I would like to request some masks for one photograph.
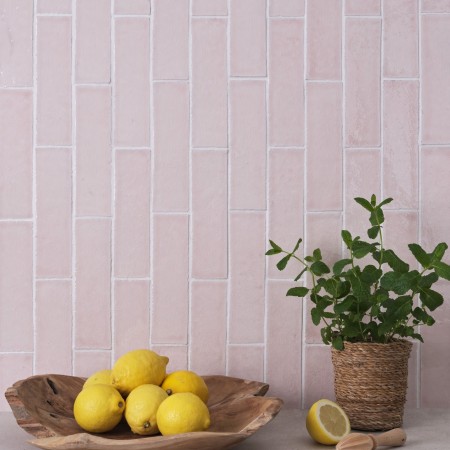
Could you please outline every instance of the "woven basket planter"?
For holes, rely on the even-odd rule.
[[[388,430],[402,425],[403,419],[404,405],[406,400],[408,367],[408,361],[412,346],[412,342],[399,340],[388,344],[370,343],[353,343],[345,342],[345,348],[341,351],[332,348],[332,361],[334,369],[334,382],[336,401],[348,415],[352,429],[373,431],[380,430]]]

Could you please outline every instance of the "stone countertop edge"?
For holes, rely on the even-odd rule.
[[[324,446],[313,442],[308,435],[305,426],[305,419],[307,411],[284,407],[272,421],[246,440],[232,448],[238,450],[293,450],[300,449],[305,450],[332,449],[334,446]],[[450,409],[434,409],[422,408],[420,409],[406,409],[403,427],[407,435],[406,448],[413,450],[450,450]],[[38,448],[26,442],[34,437],[27,433],[16,423],[12,412],[0,412],[0,450],[29,450]]]

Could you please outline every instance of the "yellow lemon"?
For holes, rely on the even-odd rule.
[[[166,366],[169,360],[167,357],[158,355],[157,353],[147,349],[141,349],[128,352],[117,359],[112,369],[112,385],[118,389],[123,396],[126,396],[135,388],[143,384],[150,384],[161,385],[166,375]]]
[[[151,384],[145,384],[139,386],[131,391],[126,400],[125,414],[125,418],[133,433],[141,435],[152,435],[159,432],[156,420],[156,414],[160,404],[169,396],[161,387]]]
[[[95,384],[102,384],[111,385],[111,372],[113,372],[109,369],[104,369],[106,370],[101,370],[94,373],[90,376],[88,377],[83,386],[83,388]]]
[[[321,399],[314,403],[308,412],[306,420],[306,427],[309,434],[316,442],[327,445],[335,445],[350,432],[350,423],[348,417],[342,408],[334,402],[325,399]]]
[[[197,395],[206,405],[208,398],[208,389],[206,384],[202,377],[192,371],[180,370],[171,373],[167,375],[161,386],[169,395],[176,393],[189,392]]]
[[[125,405],[125,401],[117,390],[110,385],[94,384],[81,390],[75,400],[73,410],[76,422],[85,430],[89,432],[98,433],[106,432],[112,430],[121,420]]]
[[[157,411],[157,422],[160,432],[164,435],[170,435],[198,431],[203,431],[209,428],[210,424],[210,416],[208,408],[202,400],[194,394],[190,393],[177,393],[170,396],[162,402]]]

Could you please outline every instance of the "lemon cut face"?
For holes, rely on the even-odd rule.
[[[348,417],[342,408],[334,402],[325,399],[321,399],[312,405],[307,415],[306,424],[307,431],[316,442],[326,445],[335,445],[348,434],[350,433],[350,423]]]

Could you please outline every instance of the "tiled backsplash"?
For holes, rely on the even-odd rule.
[[[285,296],[295,272],[278,272],[264,254],[270,238],[288,247],[303,235],[307,253],[320,246],[329,260],[341,256],[340,228],[364,234],[367,217],[351,198],[373,194],[396,199],[387,213],[386,242],[408,259],[407,242],[418,241],[429,248],[441,241],[450,241],[450,1],[441,0],[107,0],[0,0],[0,390],[17,379],[48,372],[82,375],[106,367],[128,349],[149,346],[171,358],[169,369],[190,368],[203,374],[222,374],[268,381],[271,395],[282,396],[288,405],[307,408],[317,397],[333,397],[330,355],[309,319],[309,304]],[[408,406],[450,406],[449,372],[450,308],[446,302],[434,327],[422,331],[427,343],[415,346],[411,360]],[[448,300],[450,287],[442,285],[442,291]],[[0,409],[9,409],[3,398]]]

